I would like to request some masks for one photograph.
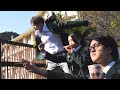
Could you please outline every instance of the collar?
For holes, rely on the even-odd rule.
[[[45,25],[47,24],[44,24],[42,32],[49,32],[49,30],[47,26]]]
[[[75,49],[74,47],[74,52],[76,52],[80,49],[81,45],[77,46]]]
[[[115,61],[113,61],[107,65],[102,71],[106,74],[111,67],[115,64]]]

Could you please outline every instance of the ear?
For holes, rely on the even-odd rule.
[[[112,51],[111,47],[108,47],[109,54],[110,53],[112,53]]]

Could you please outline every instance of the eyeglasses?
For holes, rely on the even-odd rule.
[[[89,51],[93,50],[92,49],[96,50],[99,46],[103,45],[101,44],[96,44],[94,45],[89,47]]]

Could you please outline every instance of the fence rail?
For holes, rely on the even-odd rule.
[[[1,61],[0,66],[1,64],[1,67],[9,66],[20,67],[24,67],[23,64],[23,62],[9,62]],[[38,67],[46,67],[46,64],[37,63],[33,63]]]

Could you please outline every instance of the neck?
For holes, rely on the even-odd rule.
[[[103,61],[106,61],[102,63],[102,66],[105,67],[112,62],[113,62],[113,59],[111,57],[106,60]]]

